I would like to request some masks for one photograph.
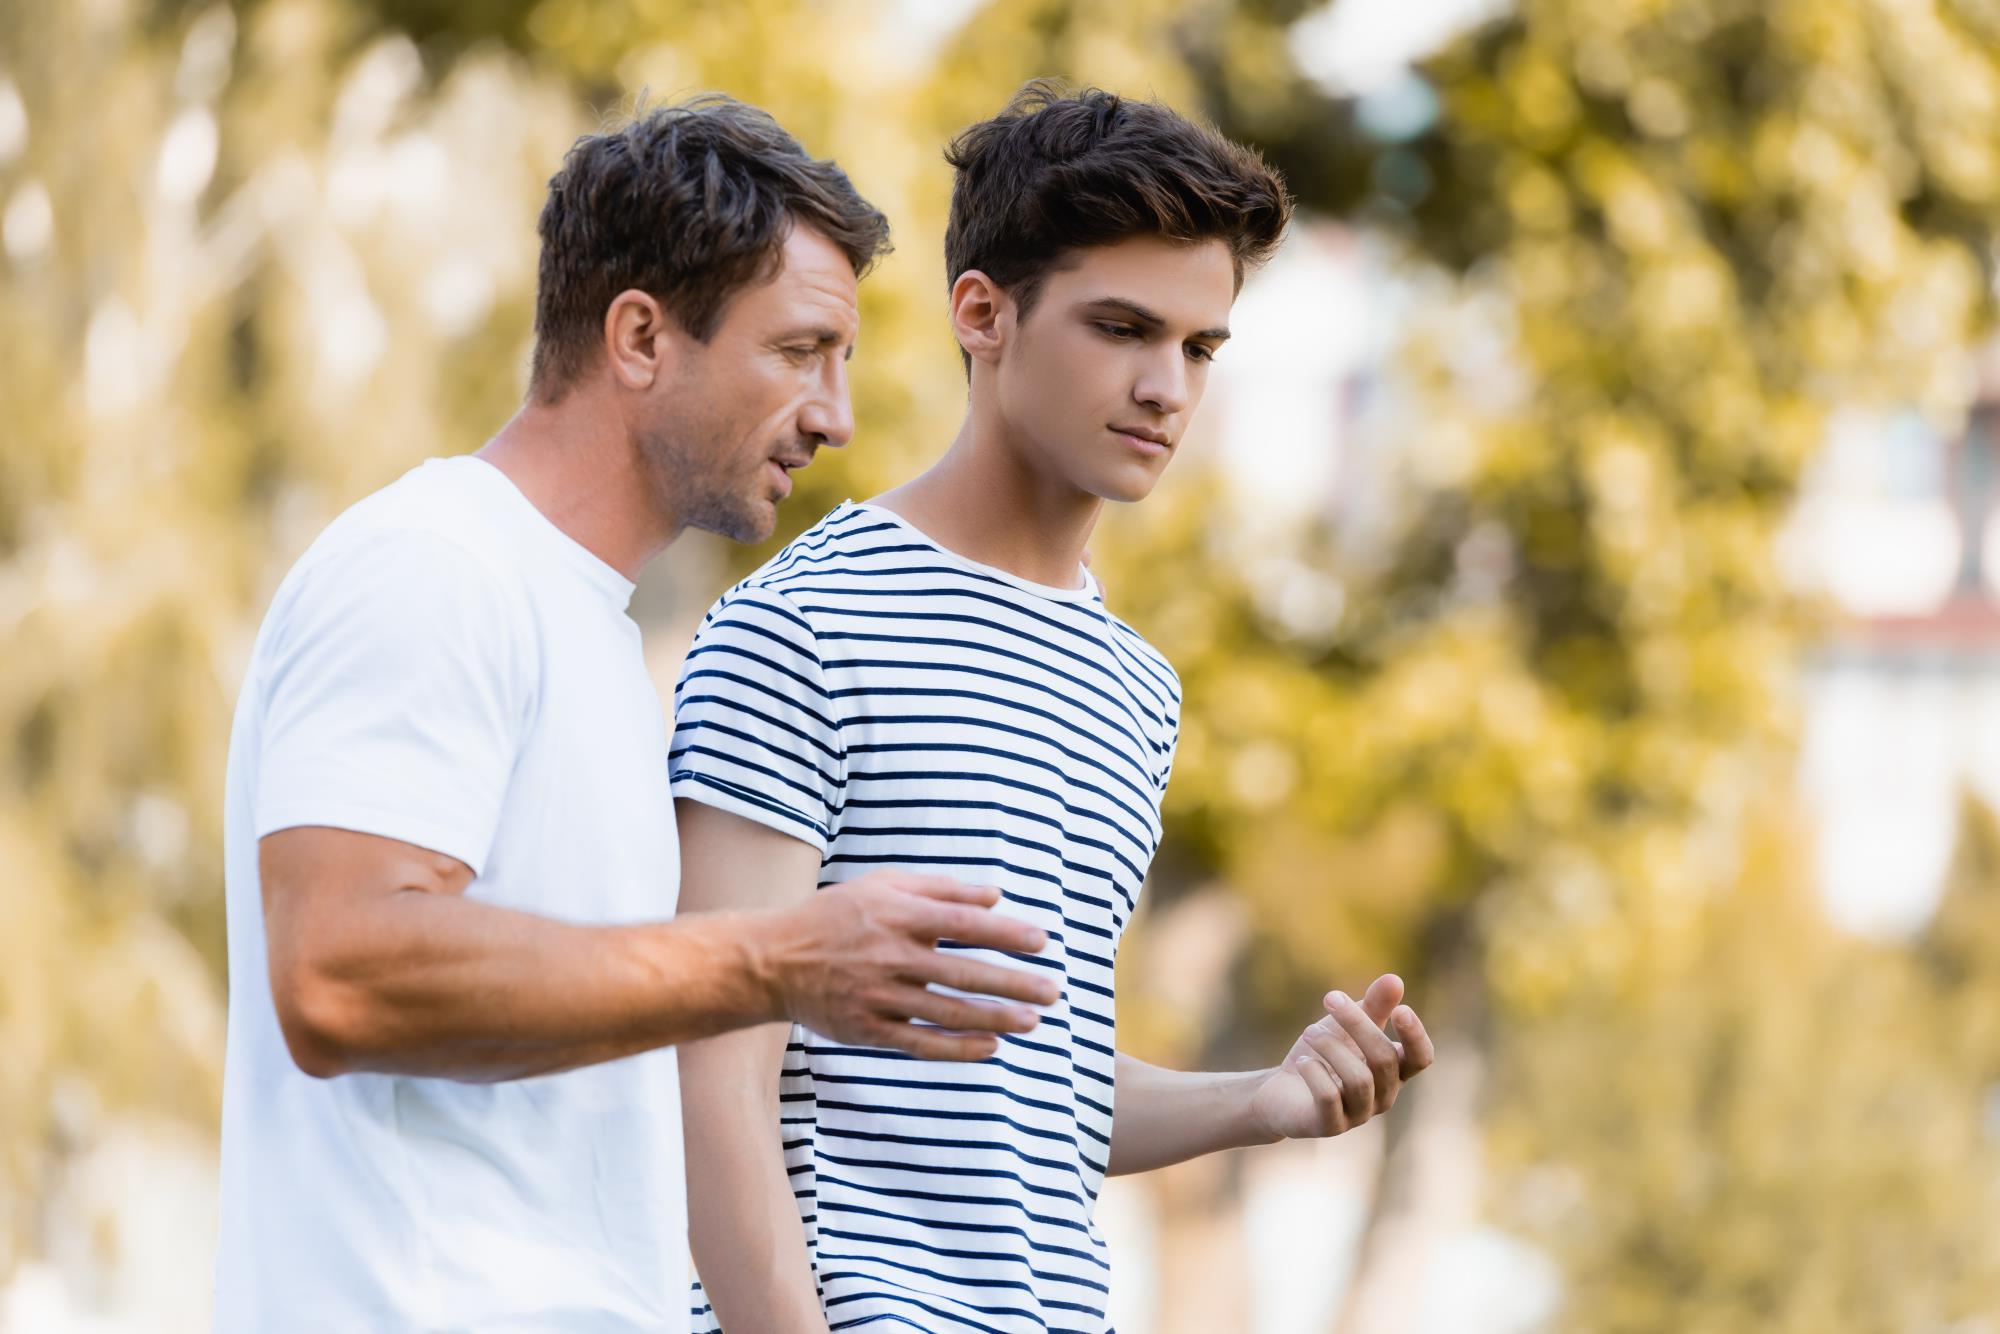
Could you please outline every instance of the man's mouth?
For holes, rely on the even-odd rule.
[[[790,473],[795,470],[807,466],[812,460],[810,455],[788,457],[772,456],[767,461],[767,466],[771,471],[780,488],[780,497],[788,495],[792,489]]]

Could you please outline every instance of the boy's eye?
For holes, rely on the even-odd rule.
[[[1215,350],[1205,345],[1199,344],[1189,344],[1185,346],[1189,355],[1198,361],[1207,362],[1213,361],[1215,356]]]

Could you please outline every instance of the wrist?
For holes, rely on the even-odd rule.
[[[1259,1095],[1278,1072],[1275,1068],[1249,1072],[1242,1076],[1237,1087],[1241,1100],[1238,1122],[1243,1147],[1252,1147],[1276,1143],[1286,1138],[1283,1133],[1269,1124]]]
[[[794,909],[731,913],[736,963],[751,998],[750,1003],[760,1022],[788,1021],[794,1018],[792,998],[786,985],[788,973],[784,963],[793,929]]]

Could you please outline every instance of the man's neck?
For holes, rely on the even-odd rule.
[[[554,406],[530,401],[476,453],[504,474],[553,525],[631,581],[677,535],[678,525],[665,525],[648,503],[656,490],[615,414],[592,400],[589,387],[579,387]]]
[[[1082,558],[1104,501],[1034,469],[1005,438],[999,425],[980,422],[976,413],[969,417],[943,458],[917,478],[878,497],[872,502],[897,513],[946,549],[1035,583],[1068,589],[1080,586]]]

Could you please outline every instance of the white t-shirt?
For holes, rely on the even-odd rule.
[[[325,825],[395,838],[455,856],[474,871],[467,897],[581,923],[626,923],[670,917],[680,875],[662,704],[643,663],[639,630],[626,611],[634,585],[551,524],[496,468],[471,457],[430,461],[346,512],[320,536],[282,583],[258,638],[233,725],[227,782],[225,836],[230,982],[216,1328],[226,1331],[680,1331],[686,1323],[687,1252],[676,1058],[671,1048],[552,1076],[483,1085],[375,1074],[309,1078],[289,1058],[271,1001],[258,866],[258,839],[288,826]]]

